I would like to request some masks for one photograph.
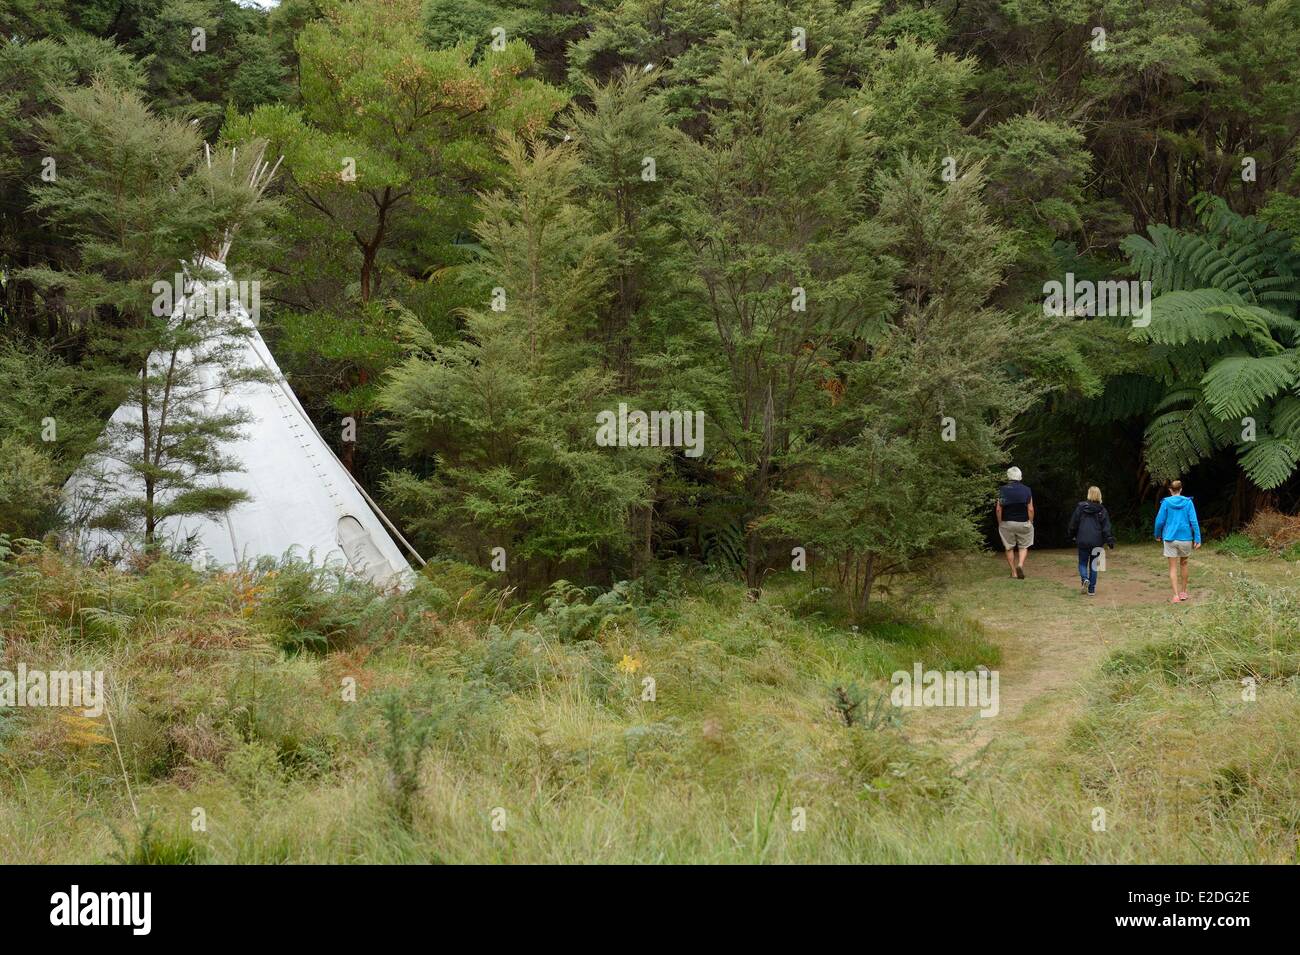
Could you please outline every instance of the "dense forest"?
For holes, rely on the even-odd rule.
[[[1024,863],[1036,866],[1019,887],[980,878],[990,912],[1011,894],[1079,929],[1162,882],[1116,875],[1104,901],[1051,880],[1070,863],[1296,863],[1300,838],[1300,2],[1270,0],[0,0],[0,863]],[[227,895],[166,875],[154,911],[192,937],[206,912],[268,910],[267,925],[323,896],[306,877],[250,893],[245,869]],[[368,872],[345,893],[381,916],[407,908]],[[1250,887],[1231,876],[1163,882],[1170,890]],[[59,923],[48,888],[13,914]],[[926,919],[935,894],[886,879]]]
[[[154,305],[158,289],[197,255],[230,243],[230,273],[260,288],[259,326],[299,398],[344,463],[424,555],[493,567],[527,590],[559,578],[610,584],[677,556],[732,570],[750,586],[804,558],[859,605],[877,585],[984,538],[1001,470],[1017,463],[1035,489],[1044,541],[1064,540],[1066,517],[1089,483],[1104,486],[1120,534],[1145,534],[1164,480],[1183,477],[1211,530],[1237,527],[1263,503],[1292,511],[1300,484],[1300,6],[1287,0],[938,0],[929,3],[864,0],[287,0],[264,8],[222,0],[4,0],[0,18],[0,535],[41,538],[74,520],[56,492],[88,451],[115,439],[103,422],[125,401],[148,411],[168,383],[141,374],[148,354],[201,346],[203,330],[178,331]],[[217,513],[239,502],[216,486],[219,440],[244,425],[193,406],[134,468],[133,499],[96,519],[145,539],[167,513]],[[617,446],[598,440],[602,415],[618,417]]]

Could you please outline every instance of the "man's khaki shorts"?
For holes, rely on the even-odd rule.
[[[1193,549],[1193,541],[1164,540],[1163,545],[1163,553],[1165,557],[1170,558],[1174,557],[1187,558],[1191,556]]]
[[[1028,548],[1033,545],[1034,537],[1034,530],[1032,522],[1004,521],[998,525],[999,534],[1006,550],[1011,550],[1017,547],[1022,548]]]

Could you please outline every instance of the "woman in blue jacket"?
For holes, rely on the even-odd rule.
[[[1201,536],[1195,508],[1191,499],[1182,495],[1181,481],[1174,480],[1170,485],[1170,495],[1162,501],[1155,521],[1155,538],[1163,542],[1163,554],[1168,559],[1171,585],[1173,590],[1172,603],[1188,600],[1188,560],[1193,549],[1199,549],[1201,545]]]

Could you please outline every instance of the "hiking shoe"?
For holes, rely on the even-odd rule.
[[[1025,579],[1026,576],[1023,567],[1018,566],[1016,569],[1016,575],[1017,579]]]
[[[1185,601],[1189,600],[1189,596],[1187,592],[1179,592],[1179,596],[1180,601]]]
[[[1095,590],[1088,590],[1086,595],[1095,597],[1097,595]]]
[[[1088,586],[1086,580],[1081,580],[1081,593],[1087,594],[1088,590]]]

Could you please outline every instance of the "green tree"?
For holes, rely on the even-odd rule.
[[[763,559],[758,523],[766,515],[788,454],[820,423],[832,362],[880,329],[890,302],[890,261],[883,251],[888,237],[869,214],[868,197],[873,155],[847,103],[821,103],[823,81],[819,60],[784,54],[774,58],[729,57],[705,84],[711,104],[708,135],[682,147],[680,176],[674,186],[672,212],[681,238],[673,266],[690,280],[701,352],[693,367],[700,383],[696,396],[707,412],[713,446],[709,462],[743,495],[747,581],[757,587]]]
[[[1083,130],[1095,163],[1085,219],[1111,247],[1127,232],[1159,221],[1179,228],[1196,222],[1191,200],[1202,191],[1224,196],[1239,210],[1255,211],[1290,174],[1300,99],[1300,63],[1288,53],[1300,42],[1300,6],[1261,0],[1207,4],[1194,0],[1111,0],[1084,2],[973,0],[953,9],[949,44],[982,63],[973,112],[978,121],[994,123],[1025,113]],[[1254,159],[1251,177],[1242,176],[1245,159]],[[1127,220],[1115,234],[1116,210]]]
[[[219,451],[245,421],[238,413],[212,409],[209,394],[255,372],[238,367],[236,359],[249,328],[237,326],[220,309],[159,307],[161,287],[171,286],[183,263],[203,252],[214,256],[238,225],[252,241],[262,209],[258,190],[248,183],[256,154],[209,165],[203,159],[199,136],[190,124],[154,117],[137,94],[98,83],[60,95],[61,112],[41,122],[43,145],[57,158],[60,175],[37,192],[34,209],[50,221],[75,232],[76,239],[65,259],[25,270],[25,276],[47,295],[58,294],[71,315],[90,326],[94,350],[106,360],[97,369],[96,382],[105,394],[119,397],[123,405],[104,431],[96,453],[104,483],[115,495],[95,517],[100,526],[123,532],[139,532],[148,550],[158,546],[157,529],[166,518],[186,514],[217,514],[238,502],[239,494],[213,485],[212,478],[237,466]],[[190,270],[202,277],[201,264]]]
[[[670,252],[675,238],[668,189],[677,174],[682,135],[670,125],[663,99],[652,94],[662,79],[659,72],[629,67],[609,82],[583,81],[588,105],[575,104],[563,128],[580,153],[579,183],[583,206],[595,226],[612,234],[614,252],[607,305],[596,313],[588,336],[599,344],[603,368],[614,374],[619,393],[633,407],[671,409],[691,404],[680,379],[689,375],[693,362],[681,358],[699,343],[692,338],[676,338],[686,298]],[[670,509],[683,488],[665,489],[661,482],[675,478],[672,457],[660,455],[651,499],[631,514],[636,540],[634,564],[643,569],[653,559],[656,514],[662,514],[661,501]]]
[[[392,372],[378,403],[394,421],[394,440],[406,455],[433,457],[432,475],[405,472],[392,477],[390,491],[411,516],[409,525],[442,545],[487,565],[496,546],[504,549],[512,580],[551,579],[560,569],[606,567],[628,548],[628,510],[646,501],[649,450],[598,447],[595,416],[614,396],[614,377],[600,368],[598,346],[582,333],[605,302],[615,248],[611,234],[592,230],[589,217],[576,200],[578,161],[572,146],[506,139],[503,152],[510,174],[505,186],[482,197],[478,235],[485,252],[472,268],[478,285],[497,305],[468,310],[464,340],[440,347],[416,322],[407,323],[421,349]]]
[[[82,497],[72,505],[87,526],[106,530],[129,542],[140,540],[148,553],[168,542],[161,537],[166,521],[191,514],[216,518],[249,496],[220,484],[220,475],[242,470],[241,462],[222,451],[223,445],[236,439],[253,420],[244,410],[213,410],[212,397],[250,381],[270,380],[264,370],[244,363],[245,345],[254,327],[236,321],[232,313],[209,306],[201,293],[192,296],[180,310],[116,338],[115,344],[133,354],[147,343],[153,351],[138,376],[115,375],[126,397],[105,428],[87,465],[88,479],[78,487]]]
[[[994,467],[1003,459],[1013,419],[1033,402],[1042,386],[1020,376],[1017,365],[1052,333],[992,304],[1014,255],[1015,241],[992,218],[982,198],[982,171],[978,166],[953,184],[943,184],[928,164],[905,163],[899,171],[881,176],[879,221],[897,237],[891,248],[900,259],[899,304],[884,329],[834,368],[840,387],[829,396],[820,431],[807,435],[787,459],[788,480],[773,498],[772,515],[763,522],[764,531],[806,548],[808,553],[831,564],[855,612],[867,603],[878,578],[913,570],[919,561],[978,542],[977,520],[986,510]]]
[[[95,77],[122,89],[143,89],[144,75],[138,64],[109,42],[72,31],[63,37],[0,43],[0,271],[6,280],[0,283],[0,309],[8,331],[51,339],[68,329],[68,317],[59,299],[42,299],[32,284],[17,275],[22,269],[36,265],[62,253],[71,242],[71,235],[30,212],[35,193],[59,168],[42,143],[40,121],[58,112],[60,94],[89,83]]]
[[[565,102],[562,94],[527,75],[534,61],[530,50],[519,40],[475,56],[472,42],[437,51],[425,45],[420,32],[420,4],[414,0],[374,0],[333,5],[324,18],[308,21],[297,38],[301,107],[265,106],[228,122],[224,134],[233,141],[265,137],[284,158],[284,181],[290,219],[282,224],[293,253],[277,270],[284,276],[278,293],[290,308],[281,339],[292,372],[301,370],[306,400],[323,398],[357,423],[372,409],[378,375],[401,357],[395,333],[404,308],[432,327],[465,301],[442,270],[465,262],[469,253],[460,244],[473,217],[474,191],[489,184],[499,170],[494,139],[497,128],[535,136]],[[357,444],[346,440],[343,461],[353,468]]]
[[[1014,232],[1020,249],[1014,270],[1016,274],[1008,277],[1011,294],[1021,300],[1036,293],[1044,276],[1058,264],[1054,246],[1068,236],[1081,236],[1084,228],[1084,181],[1090,169],[1090,155],[1085,148],[1083,134],[1071,127],[1023,114],[994,125],[973,144],[972,152],[985,162],[988,204]]]
[[[215,133],[228,102],[244,109],[289,97],[288,72],[270,38],[267,12],[259,7],[226,0],[83,0],[69,7],[69,24],[76,30],[113,41],[120,49],[136,58],[145,72],[151,105],[160,115],[197,120],[207,134]]]
[[[723,3],[710,0],[687,0],[667,5],[649,0],[594,0],[585,19],[588,29],[569,46],[569,74],[576,83],[584,75],[607,81],[629,67],[641,70],[648,63],[667,72],[667,101],[676,117],[688,118],[705,107],[706,91],[702,84],[727,57],[749,53],[769,57],[798,48],[801,55],[821,57],[828,94],[836,95],[853,85],[885,46],[873,30],[880,20],[880,5],[874,0],[751,0]]]

